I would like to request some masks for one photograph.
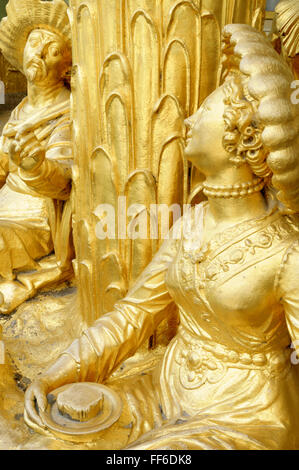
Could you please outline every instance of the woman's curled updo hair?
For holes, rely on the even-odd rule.
[[[277,192],[277,198],[282,202],[286,209],[299,212],[299,104],[293,103],[291,97],[293,90],[291,86],[294,79],[291,71],[283,58],[278,55],[267,38],[248,25],[227,25],[224,29],[223,50],[225,59],[223,65],[226,72],[226,79],[224,85],[226,107],[224,116],[225,126],[225,132],[223,144],[230,156],[231,161],[237,166],[246,161],[250,166],[254,174],[267,180],[267,185],[273,185]]]
[[[230,155],[229,159],[234,165],[239,166],[244,163],[247,162],[256,176],[263,178],[269,177],[272,173],[266,162],[267,152],[263,144],[262,137],[262,129],[256,118],[256,111],[253,103],[246,99],[241,81],[236,75],[228,80],[224,85],[224,91],[226,96],[225,101],[226,108],[224,116],[225,128],[225,132],[223,140],[223,145],[225,149]]]

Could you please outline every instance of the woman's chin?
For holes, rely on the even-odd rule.
[[[199,159],[199,157],[198,153],[195,153],[193,149],[192,151],[192,147],[191,147],[187,144],[184,150],[184,152],[186,159],[192,163],[192,164],[196,165],[196,161],[197,163]]]
[[[187,141],[186,144],[184,148],[184,153],[186,158],[191,161],[195,156],[193,151],[192,153],[192,148],[190,148],[190,146]]]

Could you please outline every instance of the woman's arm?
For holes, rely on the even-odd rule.
[[[40,422],[38,415],[35,410],[34,402],[37,401],[39,407],[43,408],[46,403],[46,393],[64,384],[79,381],[104,381],[127,358],[133,355],[141,345],[155,330],[161,321],[168,315],[169,307],[173,302],[165,283],[165,275],[176,253],[178,241],[171,238],[165,241],[158,253],[137,281],[133,288],[124,299],[116,304],[114,311],[101,317],[91,328],[87,329],[79,339],[75,340],[72,344],[48,370],[41,376],[40,380],[32,385],[26,393],[25,406],[29,424]]]
[[[278,283],[278,291],[281,303],[283,304],[284,308],[287,326],[294,346],[299,357],[299,280],[298,276],[299,270],[299,239],[286,251],[280,269]]]

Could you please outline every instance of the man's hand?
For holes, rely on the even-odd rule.
[[[45,158],[45,150],[41,143],[37,139],[33,133],[29,133],[29,134],[18,136],[10,143],[9,148],[9,154],[10,158],[14,163],[16,165],[22,169],[30,172],[36,170],[43,162]]]
[[[21,149],[18,141],[14,140],[11,140],[8,147],[9,157],[12,162],[16,165],[19,166],[20,162],[20,153]]]

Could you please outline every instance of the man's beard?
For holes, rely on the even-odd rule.
[[[26,64],[25,75],[27,79],[31,82],[40,82],[44,80],[47,76],[48,72],[46,65],[44,61],[40,59],[34,59]]]

